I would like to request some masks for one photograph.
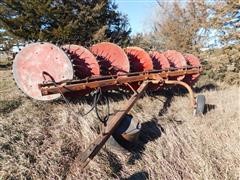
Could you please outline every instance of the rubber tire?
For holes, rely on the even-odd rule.
[[[196,108],[194,112],[194,115],[197,116],[198,115],[203,116],[204,112],[206,99],[204,95],[198,95],[196,98]]]

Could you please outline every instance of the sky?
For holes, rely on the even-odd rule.
[[[132,31],[131,35],[132,34],[133,35],[137,33],[141,33],[149,32],[151,28],[151,22],[154,13],[154,9],[156,6],[157,5],[156,0],[115,0],[115,2],[118,6],[118,10],[123,13],[127,15]]]

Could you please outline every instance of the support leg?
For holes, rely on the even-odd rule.
[[[184,87],[188,90],[190,102],[192,107],[195,109],[196,108],[196,104],[194,94],[192,88],[186,83],[181,81],[171,80],[167,80],[166,79],[165,84],[174,85],[179,85]]]

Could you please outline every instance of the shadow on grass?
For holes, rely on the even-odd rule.
[[[142,155],[145,149],[145,146],[148,142],[153,141],[157,139],[165,132],[163,128],[160,124],[157,123],[156,119],[155,119],[150,120],[150,121],[142,123],[141,131],[140,132],[138,141],[132,146],[128,147],[126,147],[131,153],[131,155],[129,159],[128,160],[128,164],[134,164],[136,160],[138,160],[142,158]]]
[[[216,90],[219,86],[215,84],[211,83],[207,84],[204,85],[199,87],[195,87],[194,90],[196,93],[199,93],[203,91]]]
[[[212,104],[205,104],[203,114],[205,114],[215,109],[217,106]]]
[[[168,107],[170,106],[174,96],[182,96],[188,94],[188,92],[186,89],[179,86],[171,86],[167,87],[163,87],[156,91],[147,90],[145,94],[141,97],[148,96],[157,98],[158,96],[162,96],[167,98],[168,99],[164,102],[164,106],[159,112],[160,117],[162,114],[166,113]],[[69,93],[65,94],[65,96],[70,103],[73,104],[85,104],[92,105],[94,100],[94,94],[93,92],[84,94],[80,92],[75,92],[73,93]],[[110,102],[115,101],[113,102],[118,102],[123,100],[125,99],[129,99],[133,93],[131,91],[122,89],[121,88],[119,89],[103,91],[101,95],[108,98]],[[196,87],[193,89],[195,93],[199,93],[205,90],[213,90],[218,88],[217,84],[210,83],[199,87]],[[54,102],[64,103],[65,102],[63,98],[59,99]],[[101,104],[105,104],[105,102],[100,100],[99,103]]]
[[[122,164],[119,162],[121,162],[117,155],[110,151],[106,149],[105,150],[105,151],[107,155],[107,159],[109,163],[109,168],[110,168],[112,173],[111,176],[114,176],[112,177],[116,178],[118,178],[116,177],[121,175],[121,172],[123,168]]]
[[[69,103],[74,104],[85,104],[92,105],[94,100],[94,92],[84,94],[80,92],[75,92],[73,93],[68,93],[64,94],[64,96],[67,100]],[[116,89],[118,90],[113,90],[103,91],[101,96],[104,97],[109,98],[107,99],[111,102],[112,101],[117,102],[121,101],[125,99],[128,99],[132,94],[132,93],[128,91],[120,90]],[[61,103],[65,103],[67,102],[63,99],[65,98],[61,98],[54,101],[53,102]],[[103,101],[101,100],[106,98],[100,98],[99,103],[101,104],[105,104],[104,99]]]
[[[10,70],[12,67],[12,61],[6,61],[4,62],[0,62],[0,71],[3,70],[3,71],[8,70]]]
[[[158,115],[161,116],[162,116],[167,113],[168,108],[170,107],[173,100],[174,95],[171,91],[167,91],[164,96],[166,97],[166,99],[164,103],[163,102],[163,106],[161,110],[160,108]]]
[[[22,103],[21,99],[16,99],[18,100],[6,100],[0,101],[0,113],[5,114],[9,113],[18,108]]]
[[[148,172],[144,171],[139,171],[141,172],[137,172],[130,176],[126,178],[121,179],[123,180],[145,180],[149,179],[149,175]]]

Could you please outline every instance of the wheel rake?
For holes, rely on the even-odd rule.
[[[98,96],[103,91],[118,89],[124,89],[132,91],[130,98],[120,107],[118,111],[102,120],[104,124],[102,132],[98,136],[89,146],[86,150],[77,156],[76,161],[80,163],[83,169],[88,163],[100,150],[112,134],[117,139],[121,138],[128,144],[133,144],[142,126],[135,121],[128,113],[136,102],[143,94],[147,90],[160,90],[166,86],[182,86],[188,91],[191,106],[196,114],[203,114],[205,99],[202,95],[195,97],[191,87],[197,80],[202,71],[202,67],[198,58],[191,54],[182,54],[174,50],[170,50],[163,52],[153,51],[147,52],[141,48],[137,47],[128,47],[124,49],[115,44],[107,42],[98,43],[87,49],[79,45],[69,44],[59,47],[50,43],[45,42],[43,43],[33,43],[26,46],[17,54],[13,62],[13,75],[17,85],[26,95],[36,100],[45,101],[59,99],[61,95],[65,98],[68,94],[78,97],[79,93],[83,96],[91,92],[97,91]]]

